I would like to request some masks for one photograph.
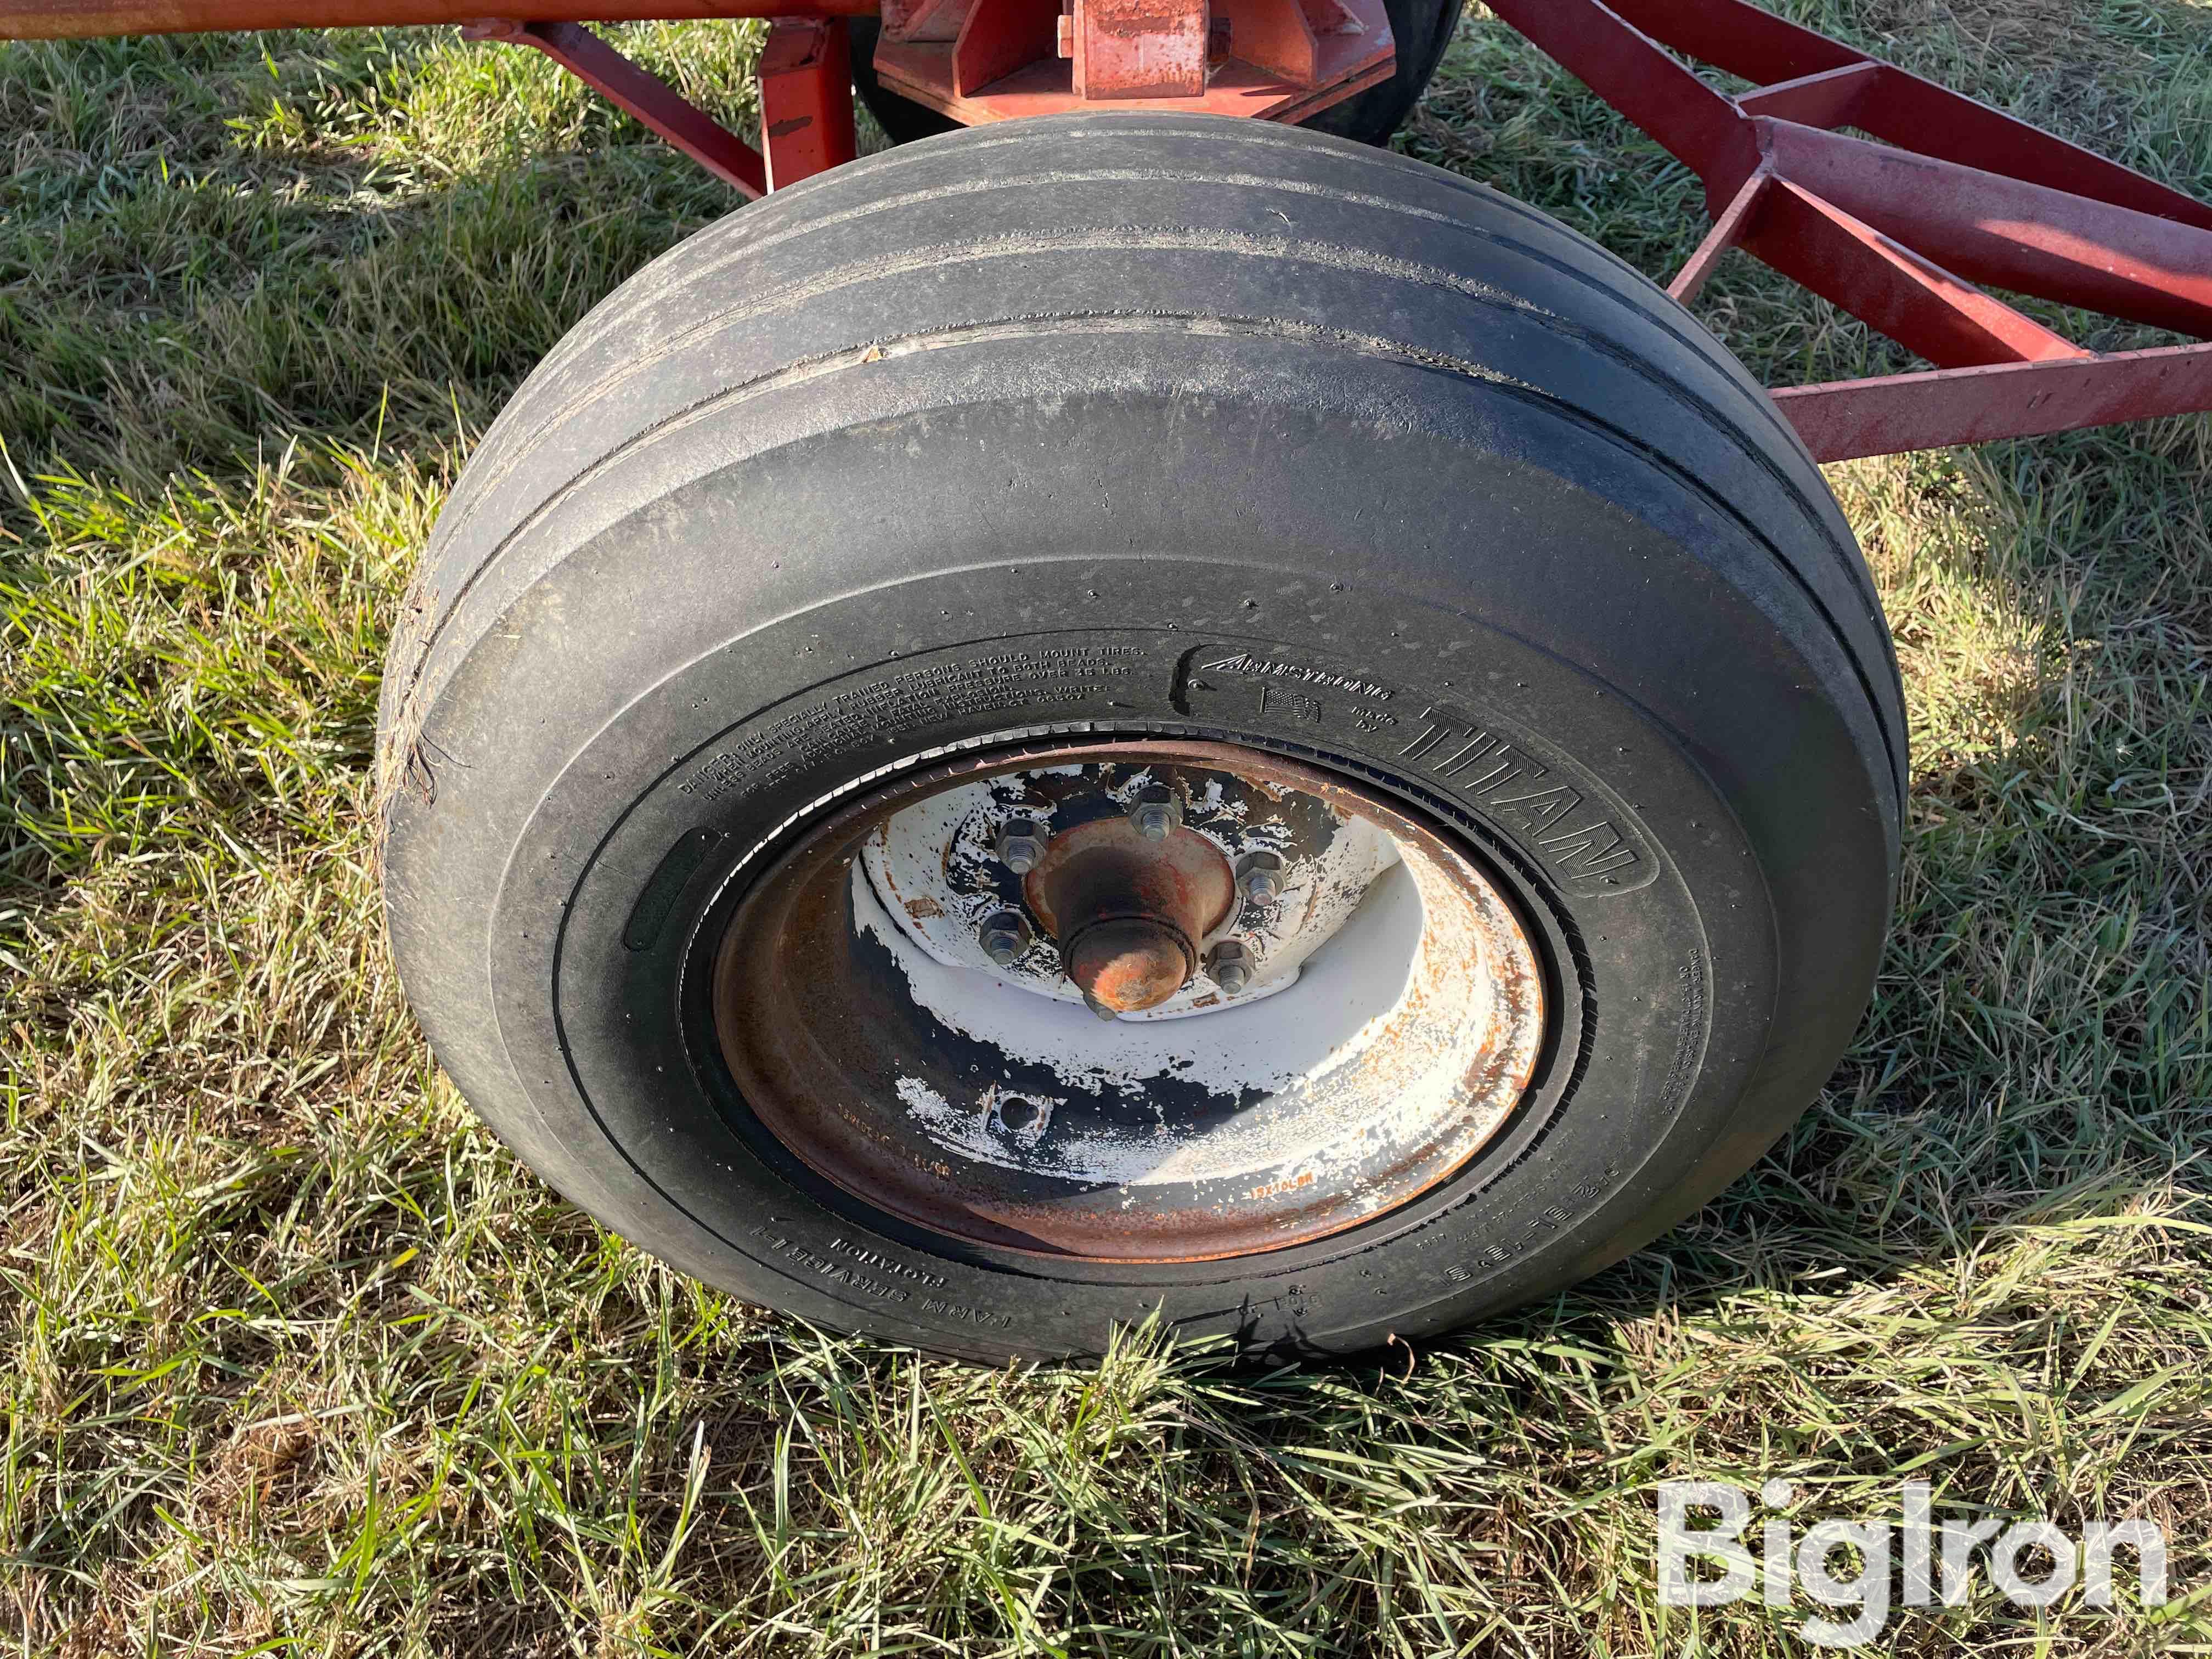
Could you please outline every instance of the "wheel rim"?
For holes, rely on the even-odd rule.
[[[1039,744],[927,769],[874,790],[803,835],[749,888],[720,940],[712,981],[715,1038],[741,1096],[759,1121],[813,1172],[854,1199],[925,1229],[982,1245],[1107,1263],[1210,1260],[1310,1243],[1382,1216],[1447,1179],[1494,1137],[1527,1091],[1545,1040],[1545,976],[1529,935],[1498,884],[1466,849],[1392,800],[1336,775],[1235,744],[1146,740]]]

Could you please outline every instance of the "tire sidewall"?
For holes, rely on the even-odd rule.
[[[1505,712],[1467,683],[1357,675],[1302,642],[1254,634],[1077,629],[990,637],[901,657],[801,690],[740,722],[710,730],[716,680],[747,681],[748,666],[800,633],[857,640],[883,608],[874,595],[750,634],[650,692],[579,751],[517,842],[499,894],[492,935],[514,942],[494,969],[501,1036],[574,1152],[600,1144],[642,1180],[605,1220],[718,1283],[852,1328],[957,1348],[966,1340],[1052,1354],[1092,1348],[1107,1322],[1146,1316],[1263,1349],[1343,1350],[1441,1328],[1531,1293],[1680,1182],[1738,1100],[1762,1047],[1772,993],[1769,918],[1741,904],[1751,852],[1703,776],[1627,702],[1561,664],[1498,637],[1480,641],[1483,660],[1511,664],[1514,689],[1535,701],[1587,708],[1565,740]],[[1061,1264],[939,1240],[844,1201],[771,1146],[698,1038],[698,966],[734,896],[788,838],[867,776],[890,775],[955,750],[1067,729],[1231,737],[1404,781],[1400,799],[1447,819],[1504,878],[1551,957],[1554,1041],[1529,1107],[1468,1170],[1399,1215],[1331,1240],[1261,1258],[1167,1268]],[[574,825],[607,805],[609,777],[636,764],[639,727],[660,735],[678,710],[696,713],[699,742],[633,797],[574,879]],[[1538,790],[1565,789],[1581,804],[1548,827],[1498,800],[1532,780],[1480,789],[1481,761],[1449,769],[1476,732],[1541,770]],[[644,949],[635,948],[637,903],[674,847],[703,830],[714,844]],[[1565,876],[1547,834],[1604,825],[1633,860],[1611,875]],[[746,787],[726,756],[749,756],[762,772],[788,763],[791,732],[852,732],[852,709],[871,710],[869,732],[823,742],[766,787]],[[1212,670],[1239,659],[1366,685],[1384,696],[1353,697],[1326,682]],[[901,608],[922,614],[965,574],[910,585]],[[1242,574],[1196,564],[1162,574],[1189,591]],[[1025,576],[1045,588],[1092,580],[1096,569],[1043,567]],[[1568,744],[1616,757],[1609,783],[1577,759]],[[1344,632],[1375,625],[1371,602],[1346,601]],[[1715,949],[1740,989],[1716,1007]]]
[[[1818,1088],[1865,1004],[1893,876],[1894,826],[1834,637],[1757,536],[1595,423],[1534,405],[1511,386],[1458,381],[1439,399],[1429,369],[1286,339],[1091,331],[1055,337],[1048,376],[1032,340],[991,340],[890,360],[684,420],[611,461],[584,507],[538,514],[497,546],[502,569],[459,606],[404,699],[434,785],[393,801],[386,864],[395,955],[441,1059],[492,1127],[574,1202],[690,1273],[823,1323],[987,1358],[1095,1352],[1109,1323],[1147,1316],[1266,1350],[1345,1351],[1442,1329],[1568,1282],[1647,1240],[1748,1164]],[[744,1133],[684,1037],[686,943],[748,853],[863,781],[958,748],[1066,727],[1240,737],[1406,781],[1465,831],[1551,932],[1556,989],[1580,1024],[1546,1077],[1557,1091],[1429,1204],[1322,1247],[1170,1273],[1099,1273],[937,1246],[826,1200]],[[1523,757],[1559,812],[1474,787],[1429,731],[1480,733]],[[1546,832],[1598,822],[1637,849],[1635,881],[1562,878]],[[624,939],[672,848],[705,831],[714,845],[644,949]]]

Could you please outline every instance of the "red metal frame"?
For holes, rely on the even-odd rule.
[[[1939,367],[1936,371],[1782,390],[1777,402],[1824,461],[2212,409],[2212,344],[2099,355],[2070,342],[1975,285],[1984,283],[2201,338],[2212,335],[2212,207],[1983,105],[1740,0],[1490,0],[1491,7],[1699,175],[1716,227],[1672,285],[1677,298],[1693,297],[1727,249],[1740,246]],[[1755,90],[1728,97],[1674,56],[1675,52],[1754,83]],[[1873,143],[1833,131],[1845,125],[1887,142]]]
[[[510,19],[487,19],[469,23],[463,32],[468,39],[532,46],[574,74],[678,149],[751,199],[762,198],[770,187],[762,155],[682,96],[660,78],[623,55],[581,24],[572,22],[528,22]]]
[[[2212,343],[2097,354],[1978,287],[1981,283],[2205,340],[2212,337],[2212,207],[1968,98],[1741,0],[1489,0],[1492,9],[1694,171],[1704,183],[1715,227],[1671,285],[1678,300],[1693,300],[1729,249],[1749,252],[1936,366],[1930,371],[1784,389],[1773,395],[1814,453],[1824,461],[2212,410]],[[1058,16],[1039,0],[886,0],[876,66],[886,84],[970,123],[1103,102],[1296,118],[1388,76],[1395,53],[1379,0],[1064,0]],[[854,154],[848,65],[841,14],[862,0],[810,0],[806,16],[778,18],[761,63],[765,157],[575,21],[478,22],[471,33],[544,51],[750,198],[842,163]],[[1733,97],[1708,84],[1684,58],[1753,83]]]
[[[1732,247],[1751,253],[1937,366],[1933,371],[1784,389],[1775,398],[1818,458],[1832,460],[2212,409],[2212,344],[2100,355],[2080,346],[1976,285],[1983,283],[2202,338],[2212,336],[2212,208],[1990,107],[1740,0],[1492,0],[1492,9],[1699,174],[1717,222],[1670,289],[1687,302]],[[1293,118],[1388,76],[1394,53],[1378,0],[1067,0],[1049,41],[1036,0],[887,0],[877,67],[887,83],[971,124],[1111,100],[1119,107],[1181,107]],[[562,64],[750,198],[843,162],[855,153],[843,23],[812,15],[776,21],[761,64],[764,157],[578,23],[505,21],[475,24],[472,34],[534,46]],[[1754,83],[1733,97],[1706,83],[1676,53]]]
[[[857,153],[848,30],[842,19],[777,19],[757,64],[769,186],[779,189],[854,159]]]
[[[1108,105],[1120,109],[1163,109],[1288,120],[1301,118],[1389,77],[1395,65],[1395,45],[1383,0],[884,0],[883,24],[872,65],[884,86],[968,125]]]
[[[0,40],[78,39],[200,32],[468,25],[481,19],[485,0],[0,0]],[[872,15],[878,10],[878,0],[501,0],[501,15],[522,22],[611,22],[763,18],[799,13],[811,17]]]
[[[580,23],[489,19],[471,21],[463,29],[468,39],[532,46],[549,57],[750,200],[855,158],[857,149],[847,25],[842,15],[775,18],[757,66],[762,107],[764,155],[724,127],[654,74],[629,59]]]

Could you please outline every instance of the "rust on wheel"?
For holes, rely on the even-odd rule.
[[[1345,777],[1249,748],[1212,741],[1106,741],[1042,744],[930,768],[848,804],[800,838],[749,889],[719,945],[714,977],[714,1031],[739,1092],[759,1121],[815,1173],[857,1200],[939,1233],[990,1246],[1109,1263],[1208,1260],[1310,1243],[1383,1214],[1447,1179],[1498,1131],[1528,1087],[1545,1036],[1545,980],[1527,929],[1480,863],[1439,830]]]

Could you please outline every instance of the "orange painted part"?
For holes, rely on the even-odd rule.
[[[781,188],[854,159],[856,153],[848,32],[843,20],[781,18],[774,25],[758,64],[767,178],[770,190]]]
[[[1124,79],[1106,103],[1114,109],[1211,113],[1296,121],[1389,78],[1395,65],[1395,43],[1381,0],[1222,0],[1212,17],[1230,21],[1226,60],[1208,65],[1203,91],[1192,95],[1127,95]],[[1077,93],[1073,64],[1057,54],[1057,14],[1033,0],[974,0],[957,40],[896,38],[886,28],[873,59],[878,78],[887,88],[968,125],[1101,106],[1097,93],[1089,100]],[[1281,27],[1270,37],[1248,20],[1243,34],[1274,43],[1261,49],[1282,56],[1282,33],[1295,27],[1311,46],[1312,79],[1295,79],[1250,60],[1240,48],[1240,20],[1275,13]],[[1197,51],[1206,53],[1207,33],[1196,31]],[[1071,42],[1082,40],[1081,31],[1070,23]]]
[[[1205,94],[1210,18],[1206,0],[1070,0],[1070,87],[1075,96],[1086,101],[1195,98]]]
[[[1279,0],[1217,0],[1213,15],[1228,27],[1232,53],[1259,69],[1294,84],[1317,86],[1331,77],[1343,52],[1332,48],[1346,46],[1368,33],[1370,20],[1339,0],[1299,0],[1289,5]]]
[[[464,24],[484,19],[490,11],[519,22],[580,22],[872,15],[878,0],[501,0],[495,6],[483,0],[328,0],[311,5],[305,0],[0,0],[0,39],[52,39],[240,30]]]
[[[955,94],[963,94],[1009,76],[1036,61],[1054,59],[1058,54],[1060,19],[1050,0],[964,0],[964,9],[941,56],[949,71],[946,82]],[[945,16],[940,28],[955,21]]]

